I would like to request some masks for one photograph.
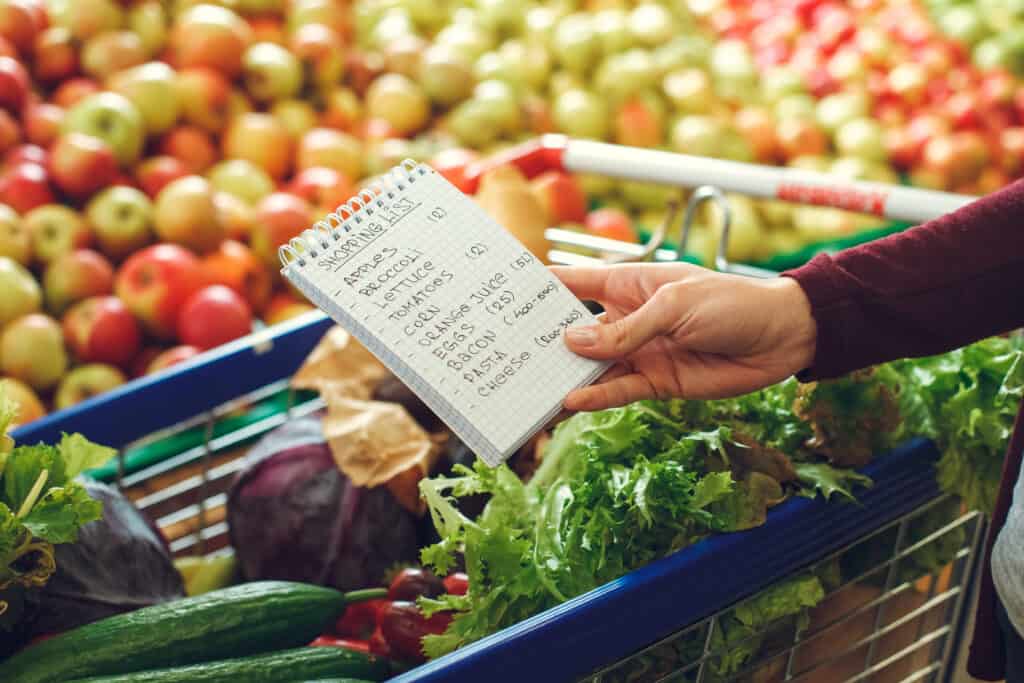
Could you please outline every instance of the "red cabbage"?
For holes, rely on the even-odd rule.
[[[24,591],[17,603],[19,614],[11,632],[0,629],[0,642],[10,635],[9,644],[17,646],[36,636],[61,632],[117,614],[184,597],[185,593],[182,578],[175,568],[165,540],[156,528],[131,502],[114,487],[86,478],[82,482],[91,497],[103,504],[103,517],[80,528],[77,542],[55,545],[56,570],[44,587]],[[14,651],[6,649],[0,655]]]
[[[349,590],[382,585],[386,572],[398,563],[414,563],[419,555],[415,516],[399,504],[386,487],[363,488],[354,485],[339,471],[324,440],[319,415],[288,422],[262,439],[246,456],[245,468],[239,473],[228,494],[227,515],[231,539],[244,580],[294,580]]]

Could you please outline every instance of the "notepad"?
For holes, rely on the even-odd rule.
[[[356,338],[417,395],[475,454],[493,467],[504,461],[559,413],[565,396],[574,389],[594,382],[609,365],[581,357],[568,350],[562,338],[567,327],[597,322],[592,313],[530,252],[473,201],[430,167],[408,160],[280,250],[282,274],[310,300]]]

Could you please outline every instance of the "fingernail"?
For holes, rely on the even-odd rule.
[[[592,346],[596,344],[598,337],[597,333],[592,327],[575,327],[566,329],[566,334],[568,341],[577,346],[584,347]]]

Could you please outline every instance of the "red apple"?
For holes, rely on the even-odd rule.
[[[224,192],[214,191],[214,201],[225,231],[225,238],[231,240],[249,241],[256,218],[256,209],[237,196]]]
[[[640,98],[633,98],[621,104],[615,114],[614,131],[614,139],[620,144],[629,146],[648,147],[655,147],[661,144],[664,138],[664,123],[662,113]]]
[[[33,74],[37,80],[47,83],[54,83],[65,81],[73,76],[78,71],[79,65],[78,47],[70,30],[64,27],[55,26],[47,29],[35,37],[33,48],[33,59],[32,64]]]
[[[269,267],[277,267],[279,263],[277,249],[310,227],[312,222],[311,208],[307,202],[298,196],[288,193],[279,192],[268,196],[257,206],[257,219],[251,237],[251,249]]]
[[[324,103],[320,122],[323,127],[347,131],[353,131],[362,114],[362,103],[359,97],[352,89],[337,87],[328,91],[324,97]]]
[[[17,145],[21,140],[21,128],[18,123],[10,113],[4,110],[0,110],[0,153],[4,153],[10,150]]]
[[[110,365],[97,363],[89,363],[71,369],[61,380],[54,395],[54,409],[63,410],[101,394],[106,393],[124,384],[127,380],[124,374],[118,369]]]
[[[231,83],[224,75],[212,69],[198,67],[178,71],[176,80],[178,96],[183,120],[210,132],[219,132],[229,123],[231,100]]]
[[[4,169],[10,168],[22,163],[33,163],[45,166],[48,162],[48,153],[44,148],[36,144],[22,144],[8,151],[4,156],[3,165]]]
[[[252,32],[247,23],[231,10],[211,4],[201,4],[188,9],[179,16],[174,25],[170,39],[176,63],[181,68],[200,66],[212,68],[231,78],[240,73],[242,54],[252,39]]]
[[[194,346],[182,345],[167,350],[160,353],[153,358],[145,370],[145,375],[149,375],[158,373],[180,363],[190,360],[202,353],[202,350]]]
[[[587,213],[587,198],[579,184],[574,177],[566,173],[555,171],[549,171],[540,175],[531,181],[531,187],[540,200],[545,210],[550,225],[557,225],[571,223],[581,223],[585,220]]]
[[[1013,175],[1017,175],[1024,171],[1024,127],[1010,127],[1000,132],[999,141],[1000,166],[1007,172]]]
[[[141,189],[151,198],[155,198],[166,185],[190,174],[188,169],[180,159],[167,155],[158,155],[147,159],[138,165],[135,171],[135,179]]]
[[[17,319],[5,326],[0,334],[0,373],[21,381],[36,390],[44,391],[56,385],[68,367],[68,359],[60,325],[50,317],[36,312]]]
[[[185,302],[179,315],[178,326],[178,337],[184,344],[195,346],[203,350],[210,349],[246,335],[252,331],[252,311],[248,303],[234,289],[221,285],[212,285],[197,292]]]
[[[28,106],[23,115],[23,126],[27,141],[33,144],[48,147],[56,140],[60,133],[60,127],[64,117],[65,111],[59,106],[47,103],[38,103]]]
[[[63,318],[63,329],[66,341],[72,352],[79,361],[106,363],[124,368],[138,355],[141,343],[141,334],[137,321],[122,301],[115,296],[98,296],[83,300],[70,308]]]
[[[291,167],[294,143],[282,123],[270,114],[250,112],[235,118],[228,127],[222,142],[224,157],[231,159],[244,159],[261,167],[275,179],[281,180]]]
[[[312,167],[299,172],[288,185],[288,191],[301,197],[315,207],[331,211],[335,210],[355,194],[355,187],[352,181],[342,173],[334,169],[322,167]]]
[[[118,161],[109,145],[101,139],[80,133],[68,133],[59,138],[50,153],[49,166],[53,180],[62,191],[74,197],[83,198],[110,184],[118,174]]]
[[[178,244],[200,253],[214,249],[224,238],[224,229],[214,198],[214,191],[207,179],[197,175],[190,175],[172,182],[163,188],[157,197],[154,206],[154,227],[159,240]]]
[[[290,47],[293,54],[300,60],[309,79],[320,88],[328,88],[337,85],[341,80],[345,67],[345,45],[336,32],[322,24],[307,24],[302,26],[292,35]]]
[[[18,115],[26,102],[30,91],[30,79],[25,69],[20,62],[13,58],[0,56],[0,106]]]
[[[145,347],[132,360],[130,364],[130,373],[133,378],[138,378],[147,374],[149,364],[166,350],[160,347]]]
[[[115,281],[115,290],[117,295],[150,333],[159,338],[170,339],[174,337],[179,311],[186,300],[206,284],[201,262],[190,251],[175,245],[161,244],[152,246],[137,252],[127,259],[118,272]]]
[[[113,267],[107,259],[97,252],[87,249],[80,249],[57,256],[46,268],[43,279],[43,287],[48,309],[55,315],[60,315],[72,304],[90,297],[111,294],[113,290],[114,272]]]
[[[37,33],[44,28],[45,20],[45,10],[37,3],[30,0],[4,0],[0,5],[0,36],[9,41],[16,49],[24,54],[29,52]]]
[[[89,96],[97,93],[101,91],[100,85],[95,81],[91,79],[82,77],[78,77],[62,82],[53,93],[51,97],[51,101],[62,108],[67,109]]]
[[[204,257],[203,264],[209,282],[228,287],[243,297],[254,311],[262,310],[269,301],[272,289],[272,283],[270,272],[248,247],[241,243],[233,240],[225,240],[217,249]]]
[[[6,169],[0,176],[0,203],[6,203],[20,213],[24,214],[37,207],[54,202],[55,197],[49,186],[49,178],[46,168],[40,164],[23,162]]]
[[[630,218],[624,211],[614,208],[602,208],[591,212],[587,215],[584,225],[588,232],[597,236],[615,240],[635,243],[639,241],[638,236]]]
[[[787,159],[791,159],[802,156],[820,156],[826,151],[828,144],[827,136],[815,123],[797,118],[789,118],[778,122],[776,133],[780,148]]]
[[[183,125],[173,129],[163,137],[160,147],[161,153],[175,158],[181,161],[189,173],[202,173],[217,160],[217,152],[211,137],[203,130],[195,126]]]

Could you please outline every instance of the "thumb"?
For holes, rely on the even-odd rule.
[[[650,341],[662,335],[669,329],[671,322],[667,309],[651,299],[631,314],[610,323],[586,326],[571,327],[566,330],[565,337],[568,348],[579,355],[595,359],[611,359],[620,358],[632,353]]]

